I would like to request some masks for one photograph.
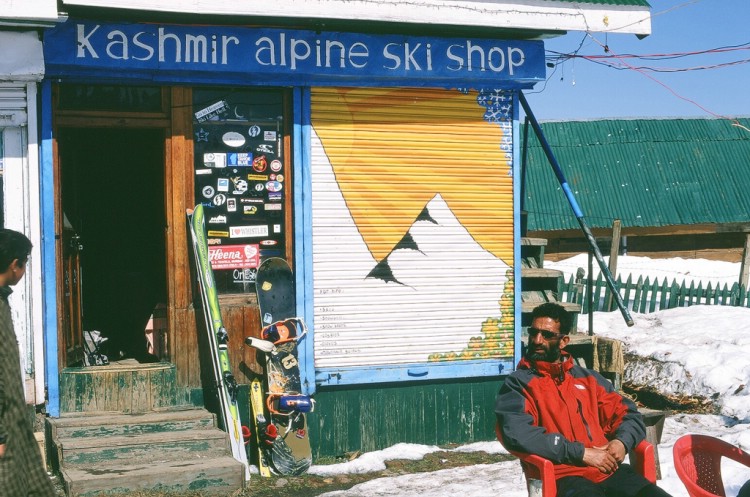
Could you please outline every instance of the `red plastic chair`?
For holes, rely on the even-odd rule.
[[[549,460],[537,455],[509,451],[519,459],[523,470],[530,496],[556,497],[557,491],[554,464]],[[634,450],[631,455],[630,462],[634,470],[652,483],[656,483],[656,469],[654,447],[644,439]],[[496,432],[498,439],[502,444],[502,439],[499,427],[496,423]],[[541,485],[541,493],[538,491]]]
[[[724,441],[714,437],[703,435],[688,434],[679,438],[673,448],[674,465],[677,475],[685,486],[690,497],[726,497],[721,471],[721,460],[723,456],[750,467],[750,454]]]

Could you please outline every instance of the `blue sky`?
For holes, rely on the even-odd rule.
[[[649,60],[626,58],[606,60],[624,69],[615,69],[581,58],[569,59],[554,69],[547,68],[547,83],[537,83],[534,89],[525,92],[534,115],[540,120],[560,120],[629,117],[750,117],[750,62],[722,68],[673,72],[640,72],[625,66],[645,66],[663,68],[694,68],[750,59],[750,0],[651,0],[652,34],[640,41],[635,35],[607,35],[596,33],[571,32],[564,36],[545,41],[545,50],[572,54],[584,42],[577,54],[589,56],[605,56],[604,45],[609,47],[611,55],[621,56],[627,54],[644,55],[695,52],[730,46],[745,45],[739,50],[678,58]]]

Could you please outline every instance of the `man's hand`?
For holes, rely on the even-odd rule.
[[[5,444],[0,444],[0,458],[4,457],[5,451]]]
[[[609,453],[606,446],[601,447],[585,448],[584,453],[583,461],[587,466],[596,467],[601,473],[609,474],[615,471],[618,467],[618,461],[613,455]]]
[[[622,463],[626,455],[627,451],[622,441],[615,439],[610,441],[606,447],[606,451],[614,457],[618,463]]]

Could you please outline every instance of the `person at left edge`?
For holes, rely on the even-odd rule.
[[[32,245],[29,239],[21,233],[8,229],[0,229],[0,497],[54,497],[56,493],[44,465],[27,412],[17,337],[14,330],[8,298],[12,291],[10,287],[16,285],[24,276]]]

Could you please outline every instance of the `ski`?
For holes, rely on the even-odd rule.
[[[269,258],[259,267],[256,279],[256,285],[262,328],[259,337],[247,337],[244,343],[261,351],[264,358],[263,365],[267,390],[265,394],[265,411],[268,416],[267,421],[274,426],[273,432],[277,435],[270,445],[269,456],[272,468],[281,475],[298,475],[306,472],[312,463],[312,453],[308,432],[306,414],[314,410],[314,400],[302,392],[298,359],[298,342],[305,337],[307,330],[303,319],[295,317],[293,274],[287,262],[280,258]]]
[[[213,273],[209,259],[205,227],[205,218],[203,206],[199,204],[192,210],[187,211],[188,222],[191,233],[196,270],[212,361],[212,368],[221,408],[220,419],[224,429],[230,436],[231,448],[233,457],[244,465],[246,481],[250,479],[250,474],[237,401],[238,386],[231,370],[228,351],[228,334],[223,325]]]
[[[269,425],[265,411],[263,395],[263,387],[262,382],[259,378],[255,378],[251,381],[250,390],[251,408],[255,429],[258,459],[258,467],[260,475],[264,477],[271,477],[271,472],[268,459],[268,453],[277,435],[274,431],[273,425]]]

